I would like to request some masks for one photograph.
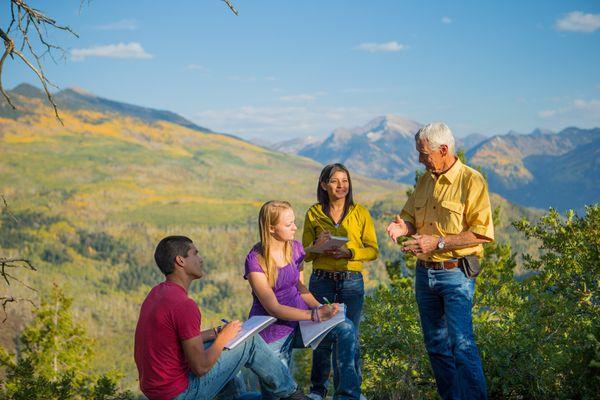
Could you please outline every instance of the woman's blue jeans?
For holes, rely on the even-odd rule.
[[[333,352],[334,388],[335,392],[333,396],[333,400],[352,399],[359,400],[361,383],[359,371],[355,356],[357,349],[356,331],[352,322],[346,318],[346,320],[339,324],[329,332],[323,341],[328,340],[333,343]],[[277,354],[283,363],[292,370],[292,350],[295,348],[304,348],[302,337],[298,326],[291,334],[268,345],[275,354]],[[263,392],[263,400],[272,398]]]
[[[475,280],[467,278],[460,267],[447,270],[434,270],[418,266],[416,272],[415,289],[425,344],[437,384],[438,392],[442,399],[486,399],[486,383],[472,328],[472,301],[475,288]]]
[[[313,273],[310,278],[309,288],[311,292],[319,302],[324,303],[326,297],[330,302],[343,303],[346,305],[346,316],[353,324],[355,328],[356,348],[354,364],[357,366],[359,381],[362,380],[360,365],[360,350],[358,342],[359,326],[361,318],[364,299],[364,286],[363,277],[360,272],[351,272],[350,279],[336,280],[324,277],[318,277]],[[313,352],[312,368],[311,373],[311,393],[316,393],[324,398],[327,392],[328,381],[331,370],[331,359],[333,348],[333,342],[326,337]]]
[[[177,400],[209,400],[214,398],[229,381],[234,378],[242,367],[246,366],[257,375],[265,392],[276,397],[286,397],[292,394],[298,386],[293,379],[288,368],[283,365],[260,336],[255,335],[231,350],[224,350],[218,360],[208,372],[200,377],[190,373],[188,388],[174,399]]]

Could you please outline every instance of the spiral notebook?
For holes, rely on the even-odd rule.
[[[300,321],[300,329],[303,341],[305,347],[310,347],[314,349],[317,347],[327,334],[339,324],[345,320],[345,316],[346,308],[345,304],[339,304],[339,311],[334,317],[326,321],[320,322],[304,321]]]
[[[276,318],[269,316],[252,316],[242,324],[242,328],[238,335],[228,342],[225,346],[226,349],[232,349],[240,344],[253,335],[261,331],[276,321]]]

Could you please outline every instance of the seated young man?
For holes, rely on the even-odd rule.
[[[187,400],[212,399],[244,365],[256,374],[264,387],[275,396],[292,400],[306,400],[305,396],[299,391],[289,371],[257,334],[232,350],[223,351],[224,345],[241,330],[241,322],[234,321],[226,325],[218,332],[212,329],[200,332],[201,314],[197,304],[186,294],[191,282],[203,276],[203,261],[192,241],[185,236],[169,236],[159,242],[154,255],[156,263],[166,279],[151,290],[142,305],[136,329],[134,355],[139,374],[140,389],[151,400]],[[213,341],[211,345],[205,346],[205,341]]]

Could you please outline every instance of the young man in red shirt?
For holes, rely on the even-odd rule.
[[[299,391],[288,369],[271,351],[259,336],[255,335],[234,349],[223,351],[226,343],[238,334],[241,328],[240,320],[226,324],[219,333],[213,329],[200,332],[201,314],[197,305],[187,294],[190,282],[203,276],[203,261],[192,241],[185,236],[170,236],[160,240],[154,255],[156,263],[166,279],[150,291],[142,305],[136,329],[134,355],[139,374],[140,389],[151,400],[189,400],[212,399],[237,373],[243,365],[252,370],[258,377],[264,390],[278,397],[293,400],[305,400],[305,396]]]

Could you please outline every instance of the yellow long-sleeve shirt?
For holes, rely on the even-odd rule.
[[[307,252],[305,261],[313,263],[313,269],[320,269],[332,271],[362,271],[364,262],[376,259],[379,253],[374,224],[369,212],[364,206],[357,204],[350,206],[348,212],[339,225],[336,226],[330,217],[324,213],[321,204],[314,204],[307,212],[305,217],[302,242],[305,248],[311,245],[318,236],[324,231],[329,231],[331,235],[348,237],[347,247],[353,255],[350,259],[336,259],[326,255]]]

